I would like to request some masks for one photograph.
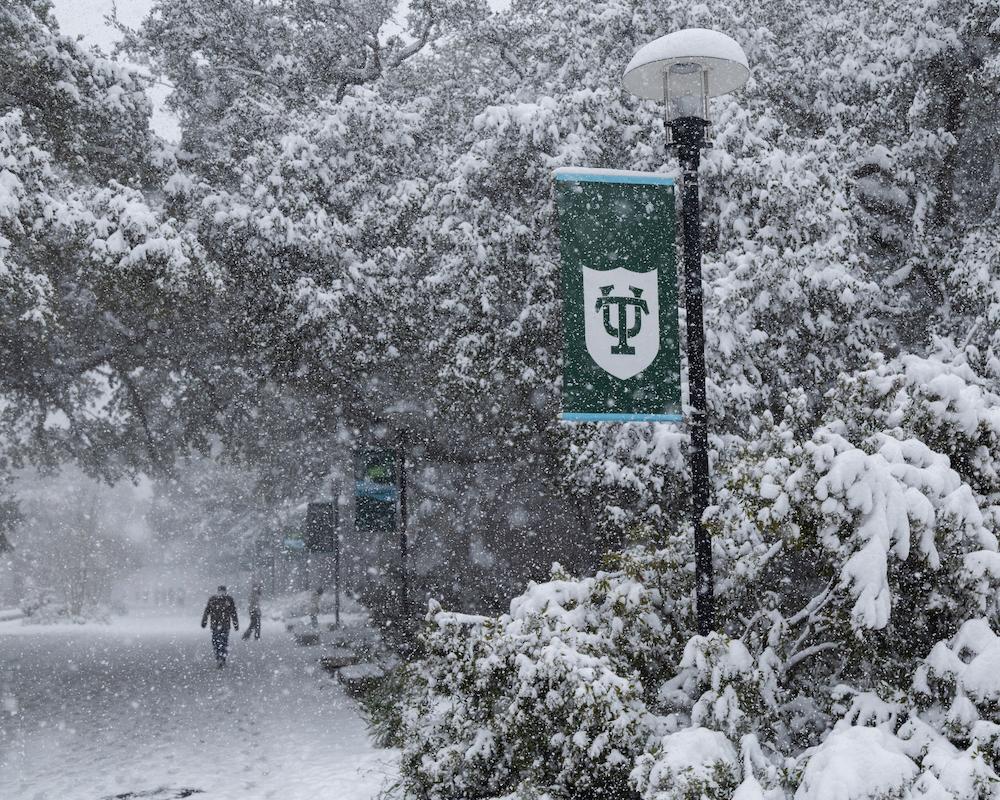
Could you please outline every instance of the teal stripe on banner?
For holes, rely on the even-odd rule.
[[[611,183],[626,184],[655,185],[666,185],[673,186],[675,182],[673,178],[652,175],[648,176],[632,175],[607,175],[591,173],[556,173],[554,178],[558,181]]]
[[[627,413],[596,413],[564,412],[559,416],[563,421],[582,422],[684,422],[684,417],[679,414],[649,414]]]

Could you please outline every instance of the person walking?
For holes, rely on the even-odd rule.
[[[230,625],[238,632],[239,626],[236,606],[232,597],[227,593],[226,586],[220,584],[217,594],[210,596],[201,620],[201,627],[205,628],[207,623],[211,620],[212,642],[218,669],[225,666],[228,649],[228,642]]]
[[[250,622],[243,635],[243,640],[249,640],[252,632],[255,640],[260,640],[261,622],[260,596],[262,591],[260,585],[253,585],[251,589],[249,603],[249,614]]]
[[[320,611],[321,598],[324,590],[322,586],[317,586],[312,593],[310,599],[310,621],[311,627],[316,628],[318,627],[318,619]]]

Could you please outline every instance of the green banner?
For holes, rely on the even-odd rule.
[[[397,454],[395,449],[370,448],[359,451],[356,455],[355,470],[355,530],[361,532],[391,532],[397,530],[397,501],[398,497]]]
[[[573,421],[681,421],[680,350],[678,342],[674,188],[671,178],[653,174],[563,167],[554,173],[561,243],[565,347],[562,419]]]

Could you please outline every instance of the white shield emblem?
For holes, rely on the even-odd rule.
[[[583,268],[585,339],[588,352],[596,363],[609,374],[623,380],[633,377],[651,365],[660,349],[658,293],[658,270],[640,273],[621,268],[605,271]]]

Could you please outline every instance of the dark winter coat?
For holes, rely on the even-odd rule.
[[[234,630],[239,630],[239,625],[236,606],[232,597],[227,594],[218,594],[210,597],[202,617],[201,626],[205,628],[207,621],[211,620],[211,627],[213,631],[228,631],[231,623]]]

